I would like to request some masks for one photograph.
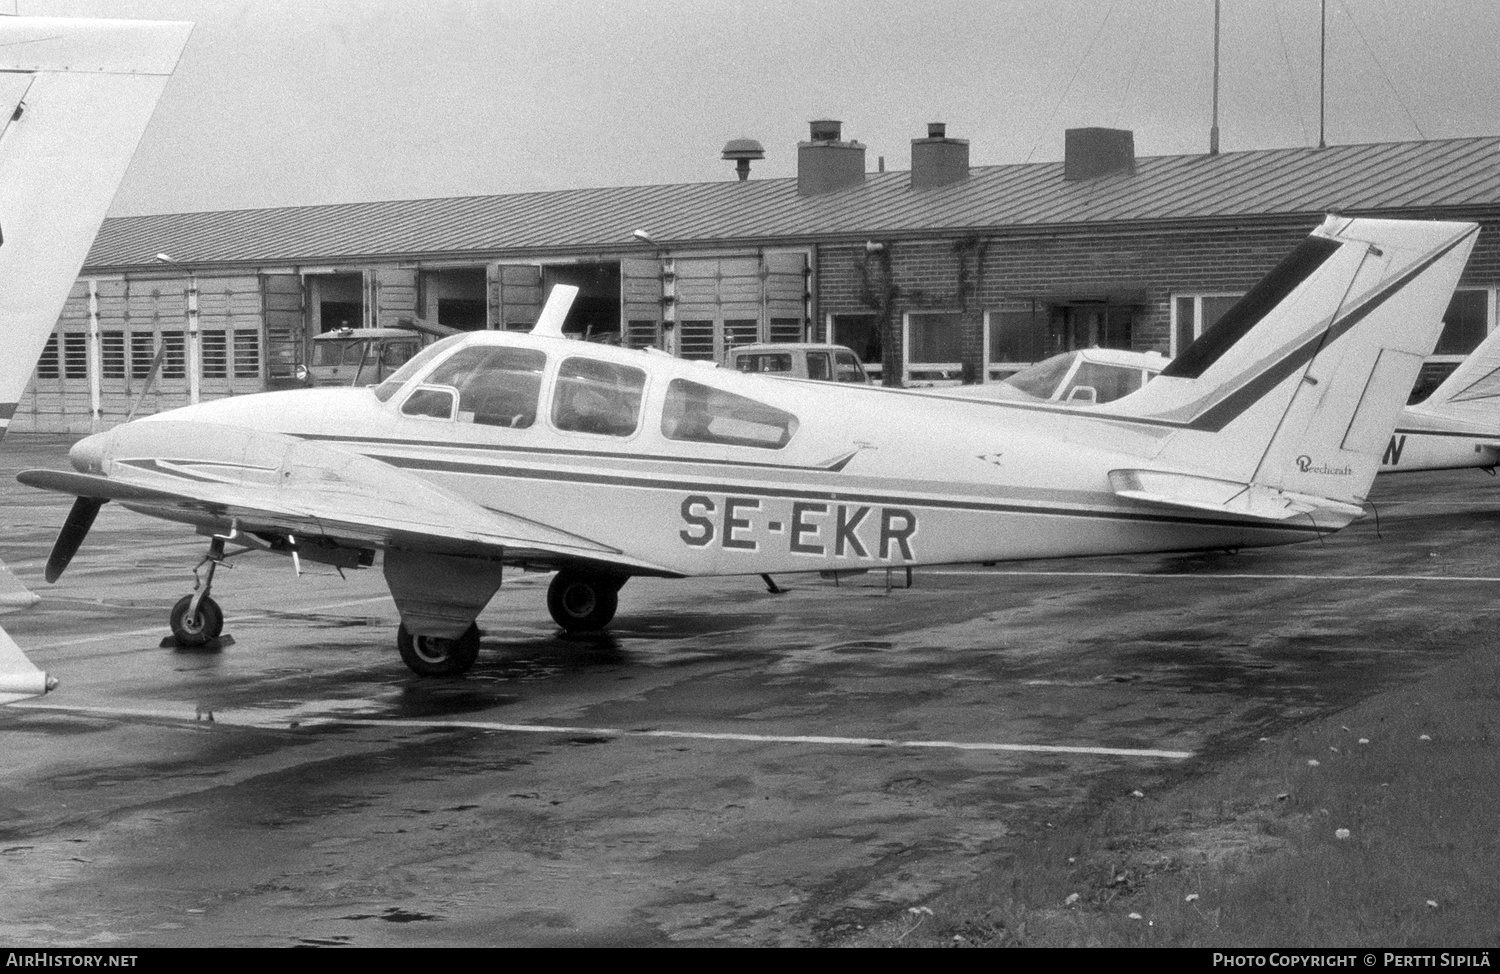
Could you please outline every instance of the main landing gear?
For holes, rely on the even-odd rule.
[[[565,569],[558,572],[550,584],[547,596],[548,609],[556,623],[568,632],[596,631],[606,626],[614,617],[618,604],[618,592],[628,578],[624,576]]]
[[[480,646],[480,631],[474,623],[458,638],[446,638],[412,635],[403,623],[398,627],[397,644],[403,662],[416,674],[422,676],[456,676],[465,673],[476,661]]]
[[[215,536],[211,541],[209,552],[194,570],[195,584],[193,592],[180,599],[172,609],[169,619],[172,637],[180,648],[201,648],[221,636],[224,619],[222,609],[209,595],[216,568],[224,562],[224,539]],[[206,577],[201,577],[198,571],[207,565]]]

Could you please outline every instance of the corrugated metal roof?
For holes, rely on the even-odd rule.
[[[518,254],[576,250],[618,252],[636,246],[631,231],[645,228],[659,244],[673,246],[915,235],[1046,227],[1345,212],[1490,207],[1500,206],[1500,137],[1139,158],[1136,174],[1066,183],[1061,162],[974,167],[968,181],[912,191],[907,171],[869,174],[861,185],[816,196],[799,196],[796,178],[558,191],[526,194],[395,201],[110,218],[101,229],[86,265],[93,271],[149,265],[161,251],[186,264],[255,263],[326,263],[370,258]]]

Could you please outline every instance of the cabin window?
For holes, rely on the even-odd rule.
[[[564,360],[559,370],[552,403],[552,420],[557,429],[621,437],[629,436],[637,430],[646,372],[637,368],[591,359],[575,357]]]
[[[453,387],[459,395],[457,415],[458,421],[518,428],[530,427],[535,420],[546,357],[542,351],[526,348],[477,346],[462,349],[444,361],[427,376],[425,383]]]
[[[776,449],[784,446],[797,431],[798,421],[792,414],[749,398],[687,380],[677,379],[668,385],[662,420],[662,434],[671,440]]]
[[[1143,374],[1141,369],[1129,366],[1106,364],[1083,361],[1061,397],[1065,401],[1078,400],[1103,403],[1112,401],[1140,389],[1143,383]]]
[[[453,418],[455,402],[455,392],[448,388],[433,388],[424,386],[416,389],[406,400],[401,410],[404,415],[418,417],[427,417],[447,420]]]

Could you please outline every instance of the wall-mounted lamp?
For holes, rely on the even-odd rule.
[[[886,250],[886,244],[882,242],[872,241],[867,241],[865,245],[865,252],[871,254],[883,252]]]
[[[654,246],[658,244],[651,235],[644,229],[637,229],[632,232],[632,236],[636,239],[642,242]]]

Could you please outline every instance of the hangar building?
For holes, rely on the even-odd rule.
[[[968,143],[935,124],[912,142],[910,171],[871,171],[864,144],[843,139],[840,122],[817,121],[798,148],[796,177],[111,218],[105,222],[11,425],[14,431],[87,432],[190,401],[288,387],[319,332],[424,319],[459,328],[529,328],[554,282],[582,288],[570,322],[585,337],[719,361],[730,346],[755,341],[831,340],[852,346],[888,384],[989,382],[1055,352],[1091,345],[1177,353],[1332,211],[1352,215],[1475,220],[1485,226],[1454,301],[1429,377],[1452,367],[1496,325],[1500,270],[1500,137],[1137,158],[1129,130],[1069,129],[1062,162],[971,166]]]

